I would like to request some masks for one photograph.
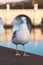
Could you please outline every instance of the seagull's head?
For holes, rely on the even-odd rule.
[[[26,17],[21,17],[22,21],[21,23],[24,23],[25,25],[26,21]]]

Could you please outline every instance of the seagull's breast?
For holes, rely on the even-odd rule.
[[[25,24],[24,24],[22,25],[21,25],[17,35],[18,41],[20,41],[22,43],[28,42],[29,41],[30,33],[30,32]]]

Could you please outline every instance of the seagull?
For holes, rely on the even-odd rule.
[[[0,37],[4,32],[4,26],[3,21],[0,17]]]
[[[24,53],[23,56],[27,56],[27,54],[25,52],[25,44],[29,42],[30,36],[30,31],[27,26],[26,21],[26,17],[21,17],[22,21],[18,30],[15,30],[13,33],[12,39],[12,43],[16,44],[16,48],[17,52],[16,51],[16,56],[21,55],[18,53],[17,46],[19,44],[23,45],[24,49]]]

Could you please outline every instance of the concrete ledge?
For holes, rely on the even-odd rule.
[[[8,48],[2,47],[0,47],[0,65],[43,65],[43,57],[41,56],[36,55],[32,54],[29,53],[30,56],[26,57],[20,56],[15,56],[16,50]],[[20,51],[19,51],[22,55],[24,53]]]

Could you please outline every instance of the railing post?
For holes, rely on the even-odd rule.
[[[34,10],[37,11],[38,9],[38,4],[36,4],[38,3],[34,4]]]
[[[8,3],[7,5],[7,10],[11,9],[10,8],[10,5]]]

